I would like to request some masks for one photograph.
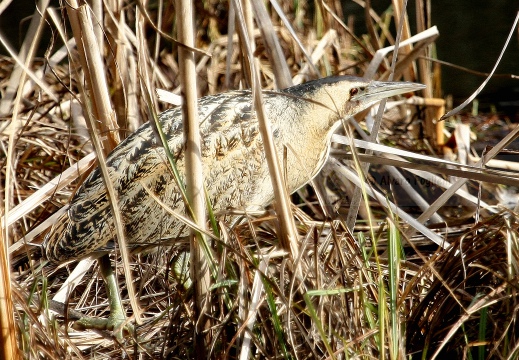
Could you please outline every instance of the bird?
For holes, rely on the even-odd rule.
[[[263,91],[265,112],[271,123],[273,139],[280,159],[286,147],[286,185],[290,194],[310,182],[323,166],[329,153],[332,135],[342,119],[352,116],[387,97],[422,89],[424,85],[407,82],[378,82],[350,76],[332,76],[277,91]],[[229,209],[256,210],[273,202],[274,194],[265,157],[258,121],[254,111],[251,90],[241,90],[203,97],[197,102],[200,124],[203,173],[206,191],[214,211],[223,211]],[[133,244],[159,242],[163,239],[185,236],[190,230],[167,211],[149,194],[150,190],[173,210],[185,212],[185,204],[167,161],[165,151],[148,122],[117,146],[106,159],[111,180],[119,196],[119,208],[123,216],[124,228],[128,243]],[[58,220],[43,244],[47,260],[56,263],[81,258],[103,247],[115,238],[115,226],[101,174],[97,167],[87,178],[73,197],[67,210]],[[159,120],[180,173],[184,171],[182,111],[179,107],[160,113]]]
[[[351,117],[385,98],[422,89],[423,85],[418,83],[373,81],[353,76],[331,76],[276,91],[263,91],[265,113],[270,122],[274,144],[279,158],[283,159],[286,187],[291,194],[312,180],[324,165],[330,149],[331,137],[343,118]],[[200,123],[201,151],[204,183],[209,203],[216,213],[230,209],[255,210],[273,203],[274,193],[264,152],[262,140],[250,90],[239,90],[203,97],[198,100],[198,115]],[[161,206],[154,197],[158,198],[172,209],[186,214],[185,204],[166,158],[165,150],[148,122],[124,140],[108,155],[106,163],[112,183],[118,195],[118,206],[121,212],[127,244],[159,244],[165,239],[175,239],[189,234],[189,229]],[[71,200],[67,210],[57,221],[45,238],[43,245],[45,257],[52,263],[76,260],[108,247],[109,243],[115,241],[115,226],[100,170],[96,169],[87,177]],[[185,172],[182,111],[179,107],[162,112],[158,117],[182,180]]]

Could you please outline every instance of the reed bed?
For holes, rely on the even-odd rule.
[[[0,58],[0,131],[3,216],[1,259],[0,312],[13,315],[2,320],[3,358],[41,359],[46,358],[288,359],[415,358],[517,358],[518,254],[517,210],[510,188],[519,184],[512,164],[490,160],[515,137],[516,128],[511,127],[506,139],[487,154],[486,163],[463,150],[471,148],[470,128],[451,117],[440,123],[446,105],[441,93],[440,67],[434,64],[434,39],[440,34],[428,21],[428,2],[417,1],[417,15],[408,13],[404,1],[395,0],[380,14],[368,2],[354,1],[365,9],[363,20],[344,13],[340,2],[273,1],[269,2],[193,2],[195,17],[193,28],[182,28],[175,16],[181,2],[63,2],[60,8],[51,8],[48,1],[40,0],[21,49],[10,49],[10,55]],[[72,326],[78,315],[105,317],[109,314],[106,293],[96,261],[88,262],[77,284],[65,286],[61,309],[56,306],[56,295],[74,273],[77,262],[49,266],[41,256],[40,245],[46,232],[56,221],[55,213],[66,204],[96,163],[93,150],[105,155],[134,130],[170,105],[187,85],[197,97],[245,88],[277,89],[317,78],[342,74],[425,83],[429,88],[416,96],[390,100],[387,111],[366,113],[351,122],[347,120],[335,138],[330,160],[312,184],[292,195],[281,215],[278,207],[254,214],[234,212],[209,216],[219,226],[209,242],[212,271],[206,287],[193,287],[189,275],[189,242],[183,239],[137,251],[120,243],[113,255],[123,302],[132,330],[120,341],[108,330],[88,331]],[[195,310],[206,301],[209,320],[201,328]],[[178,44],[190,30],[194,33],[193,45]],[[43,28],[53,29],[52,41],[41,41]],[[195,69],[185,70],[179,58],[185,59],[191,57]],[[353,25],[362,20],[367,33],[360,35]],[[196,328],[204,346],[194,347]],[[279,246],[287,237],[298,241],[294,245]],[[193,70],[197,76],[181,77],[180,72]]]

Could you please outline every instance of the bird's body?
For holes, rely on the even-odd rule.
[[[287,189],[292,192],[309,182],[323,166],[329,150],[331,134],[342,117],[353,115],[385,97],[419,89],[419,84],[368,82],[354,77],[334,77],[311,82],[276,92],[263,92],[265,113],[271,124],[273,137],[279,157],[285,166]],[[236,91],[200,98],[198,106],[202,142],[201,146],[205,186],[213,210],[218,211],[234,208],[246,210],[265,206],[273,201],[273,191],[250,91]],[[165,209],[148,193],[153,193],[173,210],[184,214],[185,206],[162,147],[157,140],[149,124],[145,124],[125,140],[108,156],[107,163],[111,180],[119,196],[118,200],[128,243],[154,244],[164,239],[187,235],[188,229]],[[115,227],[106,192],[99,170],[97,168],[86,180],[71,201],[70,207],[47,236],[44,246],[47,258],[54,262],[80,258],[100,248],[115,238]],[[184,176],[183,132],[180,108],[164,111],[159,119],[180,173]]]

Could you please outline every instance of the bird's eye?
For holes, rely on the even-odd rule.
[[[358,93],[359,92],[359,88],[353,87],[355,88],[351,88],[350,91],[350,97],[352,97]]]

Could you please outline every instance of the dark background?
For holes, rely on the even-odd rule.
[[[494,66],[505,43],[519,9],[519,2],[515,0],[431,0],[431,25],[437,25],[440,35],[436,40],[436,50],[438,59],[480,72],[489,73]],[[499,111],[505,111],[519,122],[519,79],[496,78],[491,79],[479,97],[480,107],[483,111],[488,110],[490,105],[496,106]],[[442,66],[442,87],[445,95],[453,95],[456,104],[461,103],[477,89],[485,78],[446,66]],[[519,77],[519,31],[516,27],[514,34],[495,74],[513,74]],[[361,34],[365,31],[363,9],[353,1],[343,1],[345,14],[357,14],[355,23],[356,33]],[[372,0],[372,6],[379,14],[386,9],[390,2],[386,0]],[[410,15],[415,14],[414,1],[408,1],[408,12],[411,22],[415,19]],[[412,34],[416,33],[414,24],[411,23]]]

